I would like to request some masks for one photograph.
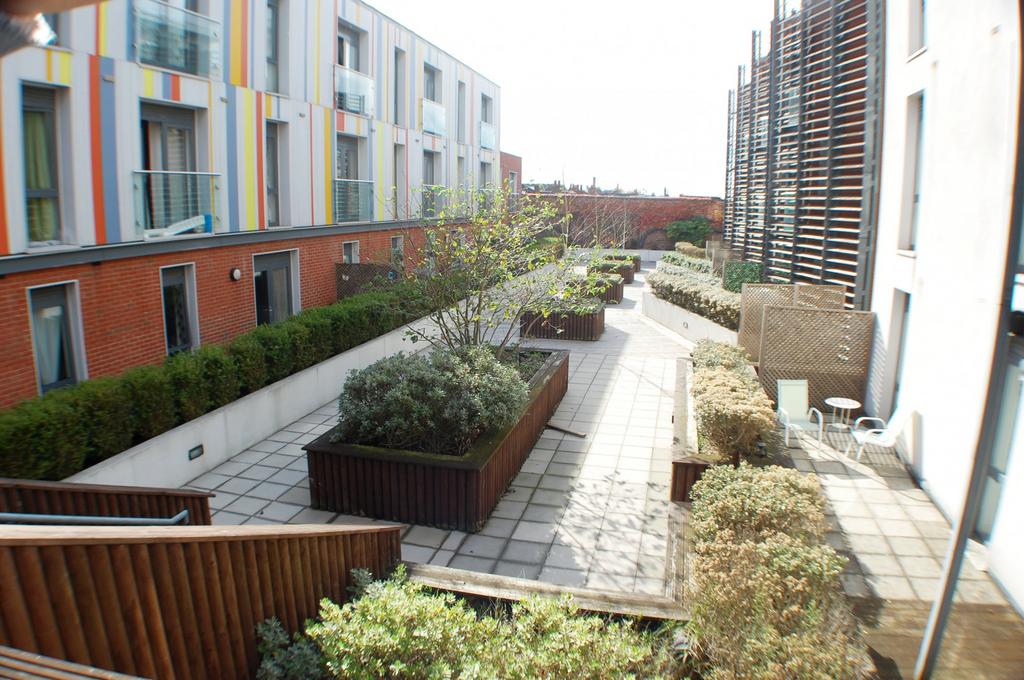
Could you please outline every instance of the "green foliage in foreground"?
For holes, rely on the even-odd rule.
[[[362,293],[321,308],[309,309],[279,324],[258,327],[234,340],[226,349],[214,345],[169,357],[163,365],[134,368],[117,377],[98,378],[60,389],[0,412],[0,477],[60,480],[126,449],[298,371],[387,332],[430,311],[408,286],[402,284],[381,291]]]
[[[451,593],[434,593],[407,580],[402,566],[390,580],[368,584],[358,598],[342,606],[322,599],[319,621],[308,624],[305,632],[319,650],[323,660],[306,664],[310,678],[325,667],[330,677],[363,680],[386,678],[430,679],[439,678],[478,679],[503,678],[522,680],[541,678],[574,680],[628,678],[673,678],[681,676],[669,650],[672,630],[667,627],[652,632],[639,630],[633,623],[580,614],[568,596],[558,600],[535,598],[512,606],[510,612],[480,615]],[[276,657],[261,648],[264,654],[258,677],[262,680],[284,680],[303,676],[274,673],[296,656],[286,656],[282,631],[277,634]]]
[[[666,232],[670,238],[676,241],[683,241],[691,243],[697,246],[704,246],[708,237],[712,231],[711,223],[706,217],[696,217],[673,222],[666,226]]]

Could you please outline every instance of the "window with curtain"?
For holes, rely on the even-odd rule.
[[[190,296],[187,281],[187,266],[180,266],[162,269],[161,272],[166,342],[168,356],[193,348],[193,340]]]
[[[34,351],[39,385],[42,393],[77,382],[73,347],[73,338],[68,307],[67,285],[60,285],[30,290],[30,301]]]
[[[60,243],[62,236],[60,212],[56,133],[55,90],[25,85],[23,89],[23,131],[27,225],[29,242],[35,244]]]

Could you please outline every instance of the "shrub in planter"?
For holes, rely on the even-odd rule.
[[[587,274],[600,273],[614,273],[623,277],[625,283],[633,283],[635,272],[631,263],[620,260],[614,260],[603,258],[597,258],[589,262],[587,266]]]
[[[724,368],[713,368],[695,372],[693,387],[694,407],[697,420],[698,433],[706,444],[717,454],[737,461],[741,455],[750,455],[756,451],[756,443],[775,428],[775,418],[771,402],[752,376]]]
[[[740,369],[745,370],[752,360],[746,350],[736,345],[704,339],[697,342],[695,347],[691,354],[694,370],[719,367],[729,369]]]
[[[87,434],[87,453],[83,464],[87,466],[97,463],[130,447],[132,443],[135,430],[135,422],[133,416],[132,394],[122,379],[111,378],[100,378],[83,382],[77,389],[68,391],[60,397],[71,400],[81,415],[83,426]]]
[[[691,243],[684,241],[675,243],[675,251],[687,256],[700,259],[706,257],[706,251],[705,247],[697,246]]]
[[[206,386],[206,392],[208,399],[208,410],[214,410],[239,398],[240,384],[238,366],[230,353],[221,346],[211,345],[202,347],[193,354],[194,358],[200,365]]]
[[[168,374],[164,371],[162,366],[143,366],[131,369],[122,375],[121,379],[129,394],[132,407],[131,411],[135,429],[134,443],[141,442],[156,436],[178,425],[175,401],[175,392]]]
[[[699,272],[707,273],[711,274],[711,261],[702,257],[698,258],[683,254],[671,253],[665,253],[662,257],[661,261],[667,264]]]
[[[72,399],[67,398],[67,387],[35,400],[24,402],[0,413],[0,476],[35,479],[60,480],[81,469],[88,449],[89,433],[80,411]]]
[[[191,352],[181,352],[168,358],[164,365],[164,369],[170,381],[175,398],[176,411],[180,422],[187,422],[204,414],[208,411],[210,402],[203,365]]]
[[[468,348],[459,353],[437,350],[428,356],[399,354],[383,359],[360,371],[352,371],[339,400],[340,419],[332,440],[398,449],[457,455],[463,455],[482,433],[505,426],[515,421],[528,398],[527,386],[513,367],[500,363],[491,352],[483,348]]]
[[[704,217],[695,217],[685,220],[681,220],[673,222],[666,226],[666,232],[669,237],[676,241],[683,241],[691,243],[697,246],[704,246],[708,237],[712,231],[710,220]]]
[[[741,293],[743,283],[757,283],[761,282],[762,274],[762,264],[754,262],[740,262],[725,262],[723,266],[723,287],[727,290],[732,292]]]
[[[292,318],[279,325],[287,335],[289,344],[291,348],[291,366],[288,374],[300,371],[312,365],[316,359],[316,349],[312,342],[310,328],[304,323],[296,318]]]
[[[283,324],[265,324],[258,327],[248,334],[261,345],[266,363],[267,383],[275,382],[289,376],[293,371],[293,357],[292,336],[288,328]]]
[[[614,261],[625,262],[629,263],[633,267],[634,271],[639,271],[641,267],[641,258],[639,254],[619,253],[606,253],[600,256],[601,259]]]
[[[243,394],[255,392],[265,386],[268,381],[268,375],[263,344],[250,333],[241,336],[229,345],[228,351],[235,363],[237,369],[240,386]]]
[[[681,270],[668,273],[659,270],[651,273],[646,280],[656,296],[689,311],[704,317],[728,329],[737,330],[740,311],[740,295],[722,289],[717,279],[711,275]]]
[[[304,326],[308,332],[307,342],[308,346],[310,365],[316,364],[329,358],[335,354],[334,347],[335,340],[331,318],[324,310],[328,308],[314,308],[295,318],[295,322]]]

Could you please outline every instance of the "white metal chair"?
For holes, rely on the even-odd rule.
[[[859,463],[866,445],[873,445],[888,448],[894,448],[898,437],[903,430],[908,418],[908,413],[898,409],[888,422],[881,418],[867,416],[858,418],[850,432],[852,439],[844,454],[849,455],[850,448],[854,443],[857,447],[855,457]],[[881,427],[871,428],[864,425],[864,423],[873,423],[881,425]]]
[[[785,446],[789,446],[790,432],[810,432],[816,429],[818,442],[822,442],[824,420],[821,412],[813,407],[809,407],[808,390],[808,380],[785,380],[779,379],[777,383],[777,417],[779,421],[785,428]],[[813,422],[816,417],[817,425]]]

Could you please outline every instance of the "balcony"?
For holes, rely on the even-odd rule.
[[[421,216],[425,218],[433,217],[437,217],[440,212],[443,208],[445,203],[445,186],[441,185],[423,185],[421,192]]]
[[[367,221],[373,220],[373,182],[364,180],[338,179],[335,183],[335,223]]]
[[[219,175],[211,173],[154,171],[135,171],[133,175],[133,192],[135,207],[135,223],[136,233],[145,238],[157,238],[187,234],[212,233],[216,219],[213,208]]]
[[[446,135],[447,130],[446,123],[446,109],[441,105],[425,98],[421,100],[421,108],[422,130],[429,133],[442,136]]]
[[[135,16],[136,58],[141,63],[213,79],[219,78],[221,74],[220,23],[205,16],[155,0],[134,0],[133,9]]]
[[[480,126],[480,133],[479,137],[480,141],[480,146],[483,148],[492,150],[496,148],[496,134],[495,127],[491,124],[487,122],[481,121]]]
[[[372,117],[374,113],[375,87],[373,79],[363,74],[340,65],[336,65],[335,73],[336,108],[351,113]]]

